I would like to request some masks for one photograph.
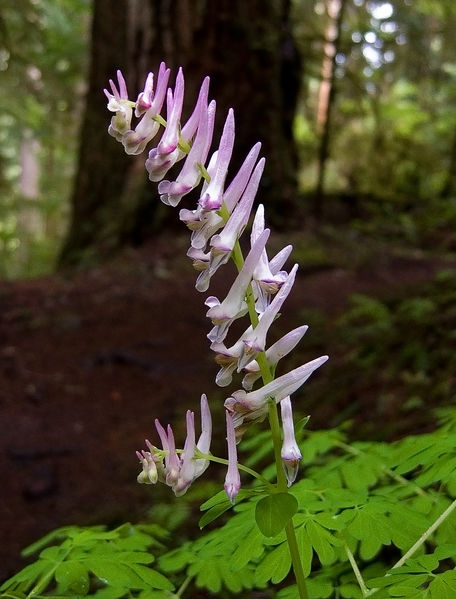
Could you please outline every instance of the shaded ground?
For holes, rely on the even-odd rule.
[[[158,241],[140,253],[131,253],[111,266],[94,269],[71,280],[56,276],[32,281],[2,283],[0,290],[0,474],[4,490],[0,499],[0,581],[20,566],[19,549],[55,527],[67,524],[119,523],[126,520],[135,521],[150,507],[153,496],[134,481],[138,470],[134,452],[152,432],[154,418],[172,422],[181,421],[184,409],[196,407],[202,391],[211,395],[215,370],[205,337],[208,328],[201,296],[193,289],[194,273],[182,259],[186,242],[178,239],[179,252]],[[342,310],[351,292],[385,293],[395,286],[415,283],[432,278],[441,265],[424,261],[383,256],[378,259],[375,266],[349,270],[333,269],[301,275],[288,302],[282,326],[290,329],[303,306],[332,312]],[[326,425],[325,415],[316,413],[312,420],[314,427]],[[217,296],[224,280],[218,280],[210,292]]]

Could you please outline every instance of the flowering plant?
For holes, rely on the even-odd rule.
[[[194,541],[180,542],[176,548],[166,551],[167,534],[160,525],[122,525],[115,529],[69,526],[52,532],[23,551],[26,556],[38,552],[39,558],[0,586],[0,597],[7,599],[72,598],[91,595],[101,599],[179,599],[191,583],[218,595],[225,588],[234,593],[283,582],[277,599],[453,599],[456,595],[456,477],[455,473],[456,419],[453,411],[443,415],[440,428],[433,433],[407,437],[394,444],[348,443],[342,430],[295,432],[291,397],[328,358],[324,355],[276,377],[277,363],[294,349],[307,331],[307,326],[297,327],[269,346],[268,333],[292,288],[298,267],[283,270],[292,248],[288,245],[270,259],[266,246],[270,232],[265,226],[263,205],[255,207],[245,258],[239,240],[248,226],[264,165],[257,142],[227,186],[226,182],[235,136],[233,110],[229,110],[217,149],[209,156],[214,128],[215,102],[208,99],[209,79],[204,80],[193,112],[184,124],[180,123],[184,96],[184,76],[179,68],[174,89],[168,88],[170,70],[162,63],[155,83],[151,73],[136,101],[131,101],[121,72],[105,91],[112,116],[109,132],[132,154],[142,153],[163,127],[161,138],[149,152],[145,166],[164,203],[176,207],[184,196],[201,185],[195,209],[180,209],[179,217],[192,232],[188,255],[197,271],[196,290],[206,292],[216,271],[231,259],[238,272],[225,298],[207,297],[205,303],[211,327],[207,336],[219,368],[214,381],[222,388],[237,384],[224,401],[228,459],[211,454],[212,418],[207,396],[201,394],[201,431],[197,441],[194,412],[186,412],[186,438],[181,450],[176,445],[173,428],[154,421],[161,448],[146,439],[146,448],[136,452],[141,468],[137,482],[168,485],[179,498],[213,461],[227,466],[224,489],[202,504],[201,529],[232,507],[234,514],[227,522]],[[251,469],[271,446],[275,466],[259,472]],[[267,419],[270,427],[245,440],[245,429]],[[238,462],[237,445],[252,451],[245,465]],[[235,321],[245,319],[240,338],[231,340]],[[240,471],[253,475],[255,484],[241,486]],[[178,174],[165,179],[172,166],[184,161]],[[300,461],[306,462],[306,477],[297,477]],[[157,555],[157,570],[149,567]],[[166,121],[161,114],[166,98]],[[178,591],[174,583],[183,575]]]
[[[190,247],[187,253],[198,273],[196,289],[202,293],[208,290],[212,276],[231,258],[237,267],[238,273],[224,300],[211,295],[206,299],[207,315],[213,325],[207,336],[220,368],[215,380],[219,386],[229,386],[234,374],[244,373],[241,389],[232,392],[225,402],[228,451],[228,466],[224,488],[232,503],[241,488],[236,444],[251,423],[269,418],[277,470],[277,484],[268,484],[264,507],[268,512],[286,505],[289,511],[282,518],[292,553],[296,542],[290,521],[297,506],[286,490],[296,479],[301,455],[294,434],[291,396],[328,357],[322,356],[278,377],[275,372],[278,361],[294,348],[308,328],[298,327],[267,348],[267,334],[294,284],[297,264],[288,272],[282,269],[292,249],[289,245],[269,259],[266,247],[270,232],[265,226],[264,210],[261,204],[256,209],[250,235],[250,250],[244,259],[239,240],[247,227],[265,163],[264,157],[258,160],[261,144],[254,145],[228,186],[226,180],[235,139],[234,110],[228,111],[218,147],[208,159],[214,129],[215,101],[208,101],[209,77],[204,78],[193,112],[183,125],[181,118],[184,96],[184,79],[182,68],[178,70],[174,90],[167,88],[171,70],[161,63],[154,88],[154,76],[151,72],[135,103],[130,100],[123,74],[117,71],[117,84],[110,80],[110,91],[105,89],[109,110],[114,112],[108,132],[122,143],[128,154],[140,154],[164,127],[161,136],[149,152],[145,165],[151,181],[157,182],[161,201],[175,208],[183,197],[202,183],[197,204],[193,210],[181,208],[179,217],[191,231]],[[205,471],[210,461],[211,416],[206,396],[201,396],[202,433],[199,442],[195,442],[194,413],[187,411],[187,436],[182,450],[176,450],[172,428],[168,425],[167,430],[156,420],[156,429],[162,445],[161,450],[146,440],[147,449],[137,453],[142,469],[137,481],[154,484],[159,481],[169,485],[177,496],[184,494],[193,481]],[[230,345],[225,344],[234,321],[245,317],[248,321],[244,333]],[[306,595],[299,555],[294,556],[294,567],[302,597]],[[173,180],[165,179],[169,170],[182,159],[184,164]],[[282,431],[279,426],[277,405],[281,405]],[[166,120],[160,115],[166,98]],[[132,123],[133,109],[138,121],[134,129]]]

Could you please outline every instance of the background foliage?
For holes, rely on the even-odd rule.
[[[456,215],[455,183],[456,159],[456,78],[454,29],[456,25],[456,9],[452,1],[404,0],[321,0],[313,2],[294,0],[291,11],[293,32],[300,51],[302,92],[293,123],[300,154],[299,175],[304,225],[315,208],[312,201],[319,173],[323,173],[323,196],[319,198],[318,211],[323,210],[326,222],[345,220],[360,231],[443,251],[454,251]],[[30,276],[51,270],[68,224],[68,202],[73,180],[89,50],[91,2],[35,0],[4,1],[0,13],[0,71],[2,76],[0,174],[2,197],[0,205],[0,275],[9,277]],[[333,87],[328,103],[324,102],[325,63],[333,57]],[[322,157],[321,148],[324,125],[328,123],[327,156]],[[334,39],[334,23],[340,18],[340,38]],[[32,156],[33,167],[27,167],[25,155]],[[286,225],[303,227],[303,221],[293,221]]]

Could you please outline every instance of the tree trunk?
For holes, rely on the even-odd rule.
[[[203,77],[208,73],[211,77],[210,97],[217,99],[216,143],[229,107],[234,107],[236,118],[236,143],[230,173],[234,175],[251,146],[258,140],[262,141],[267,163],[259,196],[261,202],[268,203],[270,216],[277,226],[288,222],[298,213],[296,173],[297,155],[292,133],[292,122],[299,90],[300,74],[299,58],[290,29],[290,0],[217,0],[119,0],[113,3],[108,0],[95,0],[92,34],[92,56],[86,112],[81,134],[80,160],[72,201],[72,218],[69,233],[61,255],[61,265],[69,265],[81,262],[81,256],[103,255],[124,244],[142,242],[171,218],[176,221],[176,215],[158,201],[157,186],[148,182],[144,168],[145,155],[136,158],[124,156],[122,147],[105,133],[109,118],[102,89],[118,67],[125,73],[131,97],[141,90],[148,70],[156,71],[160,61],[165,60],[175,75],[178,66],[183,66],[186,82],[187,115],[193,106]]]
[[[336,56],[340,48],[342,28],[346,0],[328,0],[328,14],[330,19],[327,30],[324,58],[322,68],[322,79],[320,87],[317,115],[317,120],[320,131],[320,142],[318,158],[318,168],[317,181],[313,205],[313,214],[317,221],[321,219],[323,211],[323,196],[327,162],[330,155],[331,118],[336,95],[335,78]]]
[[[447,171],[447,175],[445,181],[440,193],[440,197],[444,199],[451,197],[452,195],[456,193],[456,129],[454,132],[451,148],[450,147],[449,163]]]
[[[132,168],[132,163],[124,154],[118,143],[106,133],[108,121],[106,107],[106,99],[102,91],[110,78],[115,79],[116,68],[126,70],[128,65],[126,16],[129,0],[95,0],[93,11],[91,61],[88,79],[87,99],[81,131],[78,166],[71,201],[72,212],[69,231],[61,252],[60,266],[71,266],[82,263],[100,252],[107,251],[114,240],[110,240],[106,233],[106,228],[109,219],[113,218],[128,171]]]

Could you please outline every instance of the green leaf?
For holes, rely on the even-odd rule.
[[[187,574],[190,576],[196,576],[196,585],[201,588],[205,588],[214,593],[218,593],[221,588],[221,583],[222,579],[219,570],[217,558],[209,559],[203,563],[202,562],[193,564],[190,567]]]
[[[212,522],[220,516],[227,511],[233,507],[230,501],[226,499],[226,501],[218,504],[208,509],[200,519],[198,524],[200,529],[202,529],[210,523]]]
[[[48,545],[53,541],[61,541],[64,539],[68,538],[70,532],[76,530],[76,527],[61,527],[49,533],[37,541],[31,544],[21,551],[21,556],[28,557],[34,553],[36,553]]]
[[[60,590],[65,593],[80,595],[87,595],[89,588],[89,579],[87,567],[80,562],[72,560],[70,561],[65,561],[56,568],[55,575],[55,579],[61,586]]]
[[[200,506],[200,510],[203,511],[207,510],[211,508],[220,504],[225,504],[228,500],[227,496],[225,491],[220,491],[217,493],[212,497],[207,500]]]
[[[165,554],[159,558],[159,564],[161,569],[166,572],[176,572],[181,570],[190,563],[194,562],[194,553],[188,549],[188,544],[185,545],[169,552]]]
[[[341,584],[338,588],[340,595],[343,599],[362,599],[363,595],[361,591],[359,586],[353,583],[349,583],[345,584]]]
[[[315,577],[307,580],[307,586],[309,594],[310,599],[327,599],[333,595],[334,588],[331,581],[324,577]]]
[[[328,565],[334,562],[336,557],[332,544],[340,543],[326,530],[323,527],[311,520],[305,524],[307,533],[311,543],[315,550],[322,565]]]
[[[232,570],[231,565],[228,561],[223,561],[219,560],[219,568],[223,583],[227,589],[233,593],[238,593],[243,589],[248,588],[252,588],[253,584],[253,573],[245,568],[240,573],[239,571],[235,572]]]
[[[453,569],[442,573],[435,577],[429,586],[429,590],[431,599],[454,599],[456,596],[456,570]]]
[[[162,590],[173,590],[174,586],[165,576],[153,569],[137,564],[131,564],[129,567],[146,583],[147,587],[151,587],[155,589]]]
[[[264,551],[264,544],[263,546],[264,537],[261,532],[257,527],[254,527],[249,535],[240,543],[232,556],[231,563],[233,570],[237,570],[245,566],[253,559],[260,557]]]
[[[274,493],[263,498],[257,503],[255,511],[255,519],[259,529],[265,536],[270,537],[275,536],[284,529],[286,525],[292,518],[298,509],[298,503],[295,497],[288,493]]]
[[[269,552],[264,560],[257,566],[255,574],[255,582],[260,586],[270,580],[274,583],[277,583],[283,580],[289,572],[291,565],[291,559],[289,549],[287,543],[282,543],[276,547],[273,551]]]
[[[305,577],[308,577],[311,571],[312,558],[313,554],[312,544],[306,530],[305,526],[301,526],[296,530],[296,534],[299,551],[300,556],[304,574]]]
[[[91,599],[119,599],[125,596],[125,589],[121,587],[116,587],[109,586],[101,588],[94,593],[90,595]]]
[[[144,583],[141,577],[133,571],[127,566],[112,559],[90,558],[86,560],[87,567],[103,582],[109,585],[122,587],[126,588],[137,589],[147,588]]]
[[[17,573],[12,577],[8,579],[0,586],[0,590],[3,591],[8,589],[21,583],[26,583],[26,588],[30,587],[37,579],[49,569],[49,563],[44,560],[40,560],[28,565]]]

